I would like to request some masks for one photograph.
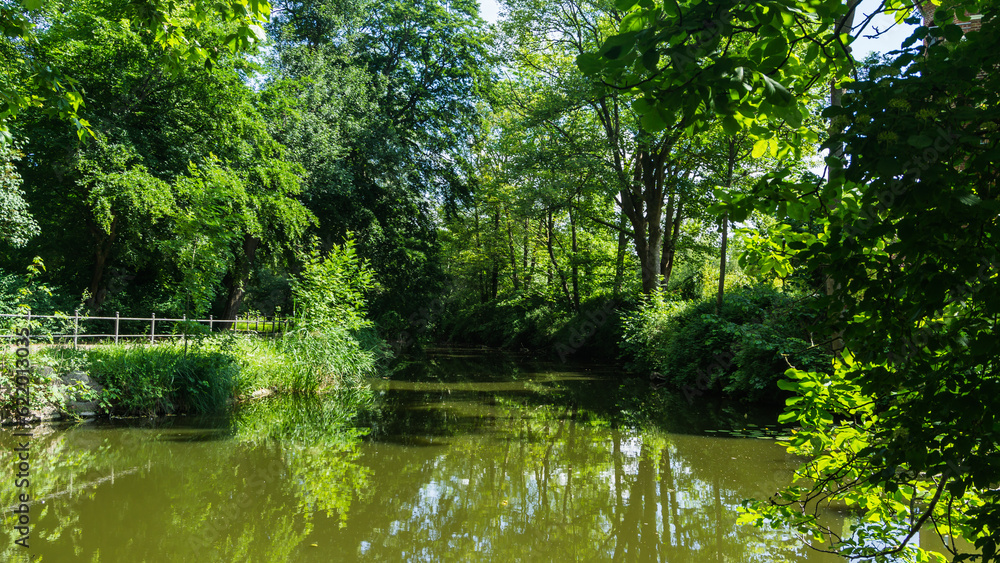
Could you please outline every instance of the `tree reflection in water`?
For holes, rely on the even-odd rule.
[[[700,430],[753,419],[700,404],[640,428],[635,423],[641,404],[623,413],[619,378],[476,355],[468,358],[436,358],[404,368],[375,387],[373,403],[364,391],[315,398],[291,397],[250,404],[221,420],[176,418],[51,430],[32,441],[38,456],[34,493],[47,501],[33,506],[33,552],[51,561],[306,561],[569,560],[778,562],[830,560],[807,550],[786,531],[737,526],[737,509],[745,497],[766,496],[788,480],[797,463],[772,441],[709,436]],[[11,478],[0,480],[0,502],[9,507],[15,492]],[[7,430],[0,432],[3,465],[10,468],[12,440]],[[3,558],[14,555],[8,542]],[[7,510],[5,532],[12,532]]]

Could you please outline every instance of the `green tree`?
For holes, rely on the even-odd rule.
[[[792,522],[831,551],[880,560],[892,555],[927,561],[920,549],[906,543],[921,527],[934,525],[954,560],[996,561],[1000,502],[993,487],[1000,477],[997,413],[997,312],[1000,308],[1000,232],[997,221],[1000,209],[996,187],[998,96],[998,14],[995,4],[940,7],[930,26],[919,28],[891,63],[875,67],[844,93],[841,106],[830,106],[824,115],[843,119],[844,127],[826,143],[832,151],[844,146],[844,170],[820,185],[770,178],[763,193],[787,206],[789,215],[809,215],[823,227],[817,232],[800,232],[786,223],[778,226],[761,259],[787,264],[792,258],[807,271],[837,270],[835,289],[820,302],[830,320],[829,332],[843,339],[845,347],[832,375],[790,369],[785,388],[796,392],[783,418],[802,425],[789,447],[812,458],[798,473],[806,482],[782,492],[772,503],[755,504],[751,518],[760,523],[765,516]],[[862,512],[864,524],[845,536],[824,527],[803,507],[840,501]],[[982,31],[965,34],[952,20],[962,10],[981,11]],[[973,540],[979,554],[960,553],[954,538]]]
[[[114,9],[120,13],[122,26],[151,38],[157,47],[160,67],[168,72],[179,73],[194,65],[210,67],[217,62],[221,54],[238,52],[247,49],[265,37],[261,25],[270,16],[270,4],[265,0],[237,0],[209,3],[204,0],[186,0],[182,2],[159,0],[144,0],[140,2],[114,2]],[[62,62],[45,56],[38,50],[39,30],[45,30],[67,7],[67,2],[40,0],[6,0],[0,4],[0,52],[7,63],[0,73],[0,144],[11,141],[10,122],[28,108],[37,108],[48,114],[71,122],[81,140],[90,130],[90,123],[78,115],[85,99],[77,77],[63,71]],[[230,30],[220,41],[206,40],[205,29],[214,23],[222,23]],[[73,23],[86,26],[89,22],[83,17]],[[80,2],[71,2],[78,14]]]
[[[166,307],[179,314],[188,309],[204,311],[217,295],[223,319],[236,317],[250,273],[258,263],[285,261],[312,219],[298,199],[303,172],[284,159],[283,150],[266,131],[267,103],[245,81],[257,68],[239,57],[219,56],[211,73],[202,66],[167,73],[159,64],[162,49],[151,36],[122,23],[130,8],[116,4],[80,2],[50,15],[45,28],[37,32],[35,50],[39,57],[72,67],[88,103],[81,113],[90,121],[95,138],[81,145],[64,122],[39,111],[26,111],[16,125],[32,161],[19,167],[26,189],[26,197],[46,236],[22,251],[9,253],[9,262],[23,262],[30,251],[48,257],[52,278],[76,291],[87,289],[91,308],[101,308],[110,297],[118,308],[151,310]],[[210,193],[195,193],[190,189],[192,162],[198,170],[217,170],[233,189],[211,192],[212,182],[198,185]],[[207,22],[199,28],[199,40],[203,45],[224,43],[229,35],[227,24]],[[199,288],[197,303],[170,298],[177,282]],[[220,220],[211,244],[194,242],[212,230],[199,231],[198,221]],[[191,275],[204,265],[203,280],[195,284]],[[223,208],[237,212],[221,217],[218,212]]]
[[[290,102],[282,120],[275,120],[275,134],[309,171],[304,200],[321,222],[316,232],[328,247],[349,231],[356,233],[359,253],[368,260],[383,290],[375,297],[372,307],[377,316],[395,310],[404,316],[439,291],[442,277],[433,200],[453,201],[471,188],[467,154],[480,122],[479,102],[490,79],[492,65],[485,28],[474,1],[430,1],[389,3],[309,1],[282,4],[273,25],[277,51],[275,87],[284,87]]]
[[[34,236],[38,234],[39,228],[37,223],[29,212],[22,188],[22,179],[14,163],[23,156],[13,147],[9,145],[0,146],[0,217],[0,239],[14,246],[24,246]]]

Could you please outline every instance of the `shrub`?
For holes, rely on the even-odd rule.
[[[808,328],[815,313],[805,302],[806,297],[795,297],[781,293],[768,286],[759,285],[739,289],[726,294],[721,312],[717,312],[715,300],[667,301],[655,295],[637,311],[625,317],[622,347],[630,369],[643,372],[659,372],[674,386],[720,391],[753,401],[775,396],[776,382],[790,365],[810,371],[829,370],[830,354],[822,347],[812,345]]]

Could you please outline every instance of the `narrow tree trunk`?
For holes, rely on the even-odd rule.
[[[620,296],[624,279],[624,264],[627,247],[627,241],[625,231],[627,220],[624,212],[619,212],[619,218],[618,245],[617,247],[615,277],[613,293],[616,299]]]
[[[554,222],[551,208],[548,213],[548,221],[547,225],[548,233],[548,251],[552,267],[558,276],[563,293],[567,300],[569,307],[573,308],[574,303],[568,287],[566,278],[559,265],[555,254],[553,241],[554,237]]]
[[[500,267],[497,252],[492,251],[492,248],[490,254],[491,265],[490,292],[492,300],[496,300],[498,296],[499,282],[499,269]],[[494,226],[493,232],[499,236],[500,220],[500,214],[498,210],[494,215],[493,228]],[[499,245],[495,244],[491,245],[494,249]]]
[[[571,265],[572,287],[572,301],[575,310],[579,310],[580,303],[579,279],[577,253],[578,255],[578,246],[576,226],[574,219],[574,214],[571,206],[569,210],[569,215],[571,230]]]
[[[480,233],[480,224],[478,206],[478,201],[474,201],[474,230],[477,255],[481,256],[482,252]],[[486,291],[486,287],[483,269],[481,268],[477,268],[477,284],[480,296],[480,302],[485,303],[488,301]]]
[[[677,189],[672,189],[668,197],[664,215],[664,241],[662,247],[662,251],[660,269],[660,273],[665,288],[669,280],[669,276],[668,271],[676,244],[676,235],[673,228],[674,224],[679,221],[679,218],[675,219],[675,206],[678,193]]]
[[[91,280],[88,290],[89,296],[85,304],[94,312],[98,311],[105,300],[107,295],[107,285],[104,278],[105,270],[118,234],[119,219],[115,216],[110,227],[110,233],[105,235],[98,227],[91,227],[97,241],[94,256],[94,266]]]
[[[551,212],[547,212],[546,217],[543,217],[540,226],[545,237],[546,243],[546,247],[551,257],[552,254],[552,232],[549,226],[549,217],[551,216]],[[546,289],[552,284],[553,278],[553,274],[551,261],[547,264],[546,271]]]
[[[508,215],[508,217],[506,222],[507,226],[508,240],[510,261],[512,270],[512,282],[513,290],[516,294],[520,289],[520,285],[518,273],[518,258],[515,247],[512,229],[512,223]]]
[[[261,240],[250,235],[245,235],[242,245],[242,252],[233,269],[227,276],[228,293],[226,302],[219,317],[221,322],[217,322],[221,329],[230,329],[238,314],[245,296],[245,290],[248,283],[253,264],[255,260],[256,252]]]
[[[676,245],[679,238],[679,232],[683,218],[684,204],[684,195],[683,192],[678,195],[675,215],[672,221],[672,226],[673,230],[670,239],[670,245],[666,247],[663,262],[663,269],[662,274],[664,286],[668,283],[672,275],[672,271],[675,265]]]
[[[524,219],[524,269],[525,273],[524,280],[524,289],[527,290],[534,280],[535,276],[535,257],[534,246],[530,241],[528,234],[530,227],[528,223],[528,219]],[[531,257],[531,263],[528,262],[529,253]],[[528,251],[529,245],[531,244],[531,252]]]
[[[722,219],[722,223],[720,253],[720,265],[718,291],[716,308],[717,314],[721,315],[724,295],[727,260],[728,222],[728,213],[724,213]],[[727,191],[732,188],[733,175],[737,153],[737,139],[731,136],[728,141],[727,170],[725,185]]]
[[[716,309],[717,309],[717,314],[721,315],[725,286],[727,259],[728,216],[728,213],[725,213],[722,218],[722,234],[720,253],[720,264],[719,279]]]

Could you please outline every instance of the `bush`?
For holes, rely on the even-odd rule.
[[[815,314],[802,297],[798,298],[781,293],[767,285],[741,288],[726,294],[721,312],[717,312],[715,299],[683,301],[666,301],[660,296],[654,296],[636,312],[625,317],[622,345],[630,369],[642,372],[657,372],[675,387],[721,391],[753,402],[776,396],[776,382],[790,365],[810,371],[824,371],[830,368],[830,355],[823,346],[813,346],[808,329]]]

